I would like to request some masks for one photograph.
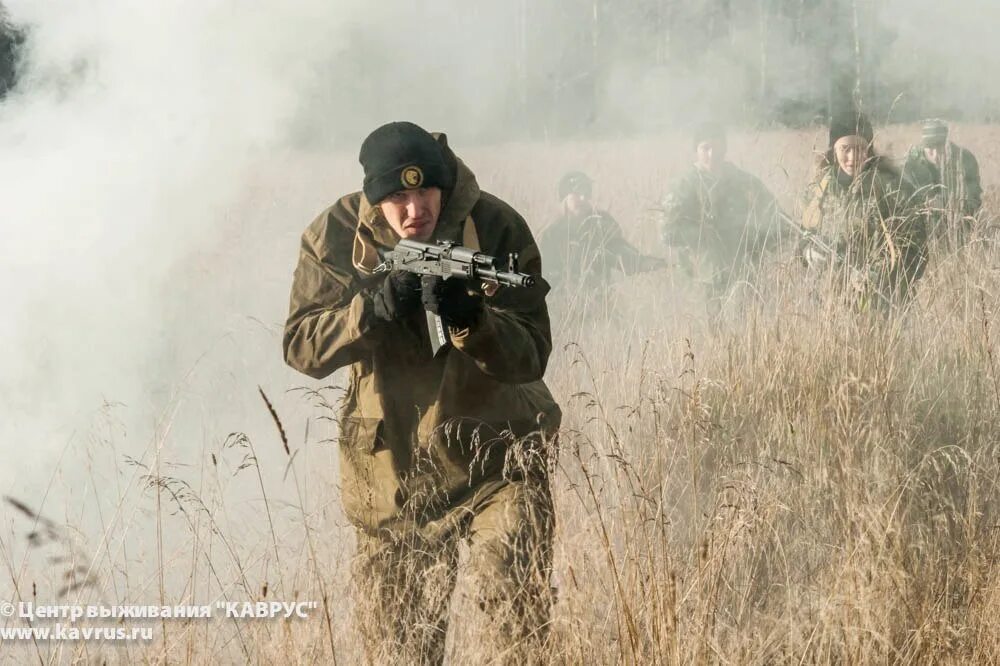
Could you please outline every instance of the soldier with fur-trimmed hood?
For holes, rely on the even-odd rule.
[[[443,659],[449,599],[455,585],[458,541],[469,542],[469,568],[481,608],[490,616],[484,644],[513,655],[541,639],[547,621],[553,513],[547,478],[549,451],[561,414],[542,378],[552,346],[541,259],[528,225],[512,207],[480,189],[474,174],[451,151],[444,135],[432,135],[413,123],[397,122],[375,129],[363,143],[359,157],[365,173],[362,191],[348,194],[318,216],[303,234],[284,337],[286,362],[311,377],[322,378],[343,367],[351,372],[339,424],[341,495],[346,515],[357,528],[356,601],[358,624],[373,662],[438,663]],[[458,280],[377,270],[383,254],[404,238],[425,242],[454,241],[498,257],[519,253],[522,270],[536,277],[534,287],[489,290]],[[424,310],[438,314],[450,332],[451,342],[432,354]]]
[[[926,232],[924,219],[917,209],[912,188],[899,171],[873,150],[874,131],[866,117],[859,112],[847,111],[834,116],[830,123],[828,148],[806,193],[802,227],[830,240],[840,256],[840,265],[831,266],[833,280],[859,297],[862,303],[874,303],[876,292],[891,299],[904,296],[923,272],[926,256]],[[858,275],[866,275],[865,284],[856,284]],[[845,270],[845,265],[858,270]]]

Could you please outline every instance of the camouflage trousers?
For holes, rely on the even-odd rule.
[[[370,664],[440,664],[444,661],[450,602],[459,576],[459,546],[464,540],[469,550],[462,576],[480,616],[477,623],[463,617],[472,628],[461,633],[472,641],[477,663],[533,664],[543,652],[552,597],[549,582],[552,556],[553,512],[548,482],[534,479],[508,482],[475,507],[465,509],[450,532],[430,538],[419,530],[385,531],[375,536],[359,531],[357,554],[353,565],[355,622],[360,632]]]

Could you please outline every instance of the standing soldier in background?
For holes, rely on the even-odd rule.
[[[949,128],[943,120],[933,119],[925,121],[922,127],[921,143],[912,147],[908,152],[904,168],[904,176],[909,180],[928,209],[931,226],[930,236],[943,240],[953,247],[961,246],[971,229],[974,219],[982,206],[982,191],[978,161],[971,152],[948,140]]]
[[[926,257],[926,231],[924,217],[916,207],[917,201],[911,186],[897,169],[873,150],[873,128],[864,115],[853,110],[837,114],[830,123],[828,149],[819,163],[815,177],[807,188],[802,225],[806,230],[827,240],[837,256],[815,256],[804,246],[806,259],[812,268],[827,270],[834,287],[848,293],[860,308],[876,302],[887,303],[897,302],[906,296],[923,271]]]
[[[372,663],[442,663],[450,598],[455,584],[459,541],[468,541],[468,570],[479,607],[487,614],[480,650],[516,663],[522,654],[536,654],[545,635],[551,596],[549,577],[554,516],[548,481],[548,448],[561,419],[560,410],[542,379],[552,346],[540,256],[525,220],[506,203],[480,189],[472,172],[451,151],[444,135],[432,135],[414,124],[400,122],[379,127],[362,143],[363,191],[346,195],[320,215],[303,234],[283,342],[287,364],[318,379],[346,366],[351,371],[340,420],[341,495],[346,516],[357,528],[358,552],[355,564],[355,617]],[[536,277],[533,287],[491,290],[457,279],[379,271],[382,256],[402,239],[424,242],[451,241],[500,257],[518,252],[522,270]],[[452,340],[432,354],[424,309],[440,317]]]
[[[666,245],[680,250],[682,260],[693,275],[697,275],[696,267],[703,262],[708,270],[712,296],[722,296],[738,279],[745,278],[750,269],[756,266],[764,252],[777,247],[780,230],[778,217],[780,210],[774,197],[759,179],[726,161],[727,141],[724,129],[715,123],[706,123],[696,129],[693,139],[695,161],[691,169],[676,182],[662,200],[661,238]]]
[[[554,287],[566,289],[598,289],[608,285],[614,273],[619,272],[628,275],[664,268],[667,263],[661,258],[644,255],[626,240],[618,223],[608,212],[596,208],[592,202],[593,182],[585,173],[571,170],[559,180],[558,192],[561,203],[560,216],[540,233],[539,243],[546,265],[546,277]]]

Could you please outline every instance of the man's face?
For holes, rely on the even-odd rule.
[[[924,145],[924,154],[927,160],[933,163],[937,164],[943,159],[945,151],[945,142],[935,142]]]
[[[698,143],[696,147],[696,158],[695,165],[701,169],[710,172],[717,172],[725,160],[727,147],[724,141],[717,139],[709,139]]]
[[[389,225],[401,239],[408,239],[424,242],[429,241],[436,227],[441,210],[442,191],[436,187],[429,187],[398,191],[388,196],[378,204]]]
[[[839,167],[847,176],[855,177],[861,170],[868,157],[869,142],[864,138],[856,135],[842,137],[834,143],[834,153]]]
[[[588,192],[581,192],[575,191],[570,193],[563,199],[563,204],[566,212],[572,216],[579,216],[584,214],[588,214],[592,212],[592,205],[590,201],[590,196]]]

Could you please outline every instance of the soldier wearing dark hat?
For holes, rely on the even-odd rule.
[[[680,250],[682,258],[690,268],[699,263],[709,270],[708,280],[713,295],[721,295],[738,279],[746,277],[765,252],[776,247],[780,229],[778,218],[780,211],[775,198],[759,179],[726,161],[727,143],[725,131],[719,124],[705,123],[697,128],[693,135],[694,164],[670,189],[661,201],[661,239],[666,245]]]
[[[547,479],[548,450],[560,421],[560,410],[542,379],[552,345],[540,255],[525,220],[509,205],[480,189],[474,174],[451,151],[443,134],[433,135],[411,123],[396,122],[377,128],[363,143],[359,157],[365,174],[362,190],[345,196],[319,215],[303,234],[283,342],[287,364],[312,377],[325,378],[339,368],[349,368],[350,378],[339,420],[341,497],[347,517],[357,527],[358,553],[355,565],[355,606],[358,623],[371,663],[439,663],[443,660],[449,601],[455,581],[459,541],[468,542],[468,568],[480,608],[490,616],[483,647],[515,660],[520,651],[534,651],[545,633],[551,590],[548,582],[554,514]],[[402,239],[454,241],[495,256],[520,255],[520,269],[535,276],[534,287],[485,290],[458,279],[422,278],[403,272],[379,273],[380,257]],[[438,354],[431,354],[424,309],[440,315],[452,339]]]
[[[546,265],[546,278],[556,287],[566,290],[581,288],[599,288],[607,285],[615,273],[629,275],[666,267],[666,262],[661,258],[645,255],[627,241],[618,222],[606,211],[597,208],[592,202],[593,180],[581,171],[570,171],[560,179],[558,186],[560,214],[540,235],[539,242]]]
[[[982,205],[982,189],[978,162],[972,152],[948,140],[949,127],[943,120],[934,119],[923,122],[921,142],[910,148],[904,166],[904,174],[916,190],[930,213],[931,235],[955,246],[962,243]]]
[[[825,266],[813,266],[832,270],[835,284],[857,299],[859,305],[868,305],[905,296],[923,272],[926,256],[926,231],[924,218],[917,209],[913,189],[898,170],[873,149],[874,131],[866,116],[855,111],[845,111],[834,116],[830,124],[828,149],[819,163],[815,177],[807,188],[802,224],[806,230],[822,235],[836,250],[838,257],[824,257]]]

